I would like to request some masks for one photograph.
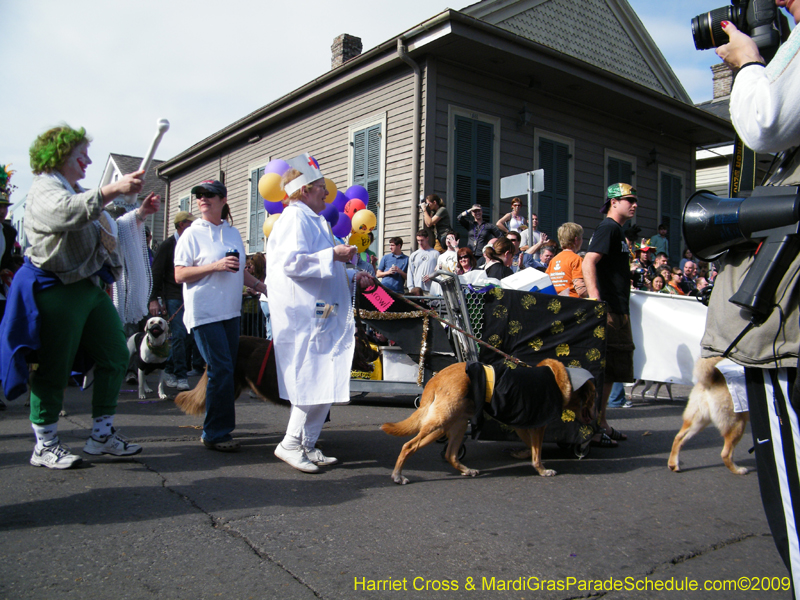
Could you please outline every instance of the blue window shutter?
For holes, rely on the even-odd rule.
[[[187,211],[191,212],[191,196],[187,196],[180,199],[179,202],[179,211]]]
[[[538,193],[538,206],[539,230],[548,234],[551,238],[555,239],[557,230],[560,225],[567,221],[569,212],[569,146],[541,137],[539,149],[539,168],[544,169],[544,180],[545,191]]]
[[[609,156],[608,168],[607,166],[608,176],[608,184],[611,185],[615,183],[624,183],[633,184],[633,174],[632,163],[615,158]]]
[[[662,172],[660,181],[662,214],[660,222],[667,225],[670,254],[669,261],[671,265],[678,265],[682,256],[682,247],[681,224],[683,205],[683,191],[681,178],[666,172]]]
[[[477,203],[484,208],[485,221],[490,221],[493,200],[494,176],[494,128],[492,124],[463,117],[456,115],[454,138],[454,178],[451,197],[453,205],[453,214],[458,215]],[[453,224],[463,236],[464,231],[456,220]]]
[[[249,207],[249,236],[248,253],[263,252],[264,248],[263,226],[266,216],[266,211],[264,207],[264,202],[258,190],[258,183],[260,179],[264,174],[266,168],[262,167],[251,172],[251,195]]]

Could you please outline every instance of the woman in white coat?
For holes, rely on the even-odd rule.
[[[270,305],[280,396],[292,404],[286,435],[275,451],[276,456],[298,470],[311,473],[319,471],[319,467],[335,464],[339,460],[324,455],[315,445],[332,403],[349,403],[349,383],[354,344],[354,324],[348,280],[345,265],[356,253],[356,247],[335,244],[326,220],[320,214],[325,207],[326,188],[324,178],[311,157],[304,155],[288,162],[301,168],[291,169],[283,176],[282,186],[288,195],[288,205],[274,226],[268,239],[267,265],[267,286],[270,291]]]

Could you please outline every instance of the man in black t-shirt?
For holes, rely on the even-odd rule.
[[[618,441],[626,440],[627,436],[611,427],[606,420],[606,409],[613,382],[633,382],[633,343],[630,322],[629,300],[630,292],[630,252],[622,227],[635,214],[637,206],[636,190],[626,183],[617,183],[609,186],[606,200],[601,210],[607,217],[598,227],[591,238],[583,264],[583,272],[589,296],[606,302],[608,310],[606,332],[607,345],[605,375],[599,421],[606,432],[603,436],[597,437],[594,443],[602,447],[616,447]]]

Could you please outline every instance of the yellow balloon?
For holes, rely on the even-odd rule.
[[[332,203],[336,196],[337,192],[337,187],[333,181],[327,178],[323,178],[328,192],[328,196],[326,198],[326,203]]]
[[[280,217],[282,213],[278,213],[268,216],[265,220],[262,228],[265,238],[268,238],[271,232],[274,225]]]
[[[364,233],[355,232],[350,236],[349,240],[349,244],[357,247],[359,253],[365,251],[369,247],[370,243],[369,236]]]
[[[260,179],[258,183],[258,189],[261,196],[266,200],[272,202],[277,202],[283,200],[286,196],[285,192],[281,189],[281,176],[276,173],[265,173]]]
[[[352,229],[354,232],[367,233],[373,230],[377,223],[376,215],[371,211],[367,209],[363,209],[354,213],[351,223]]]

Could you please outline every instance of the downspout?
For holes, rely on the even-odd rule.
[[[411,246],[416,249],[416,233],[419,228],[419,200],[416,196],[419,192],[420,176],[420,144],[421,128],[420,124],[421,106],[421,89],[422,85],[421,71],[419,65],[407,55],[407,48],[404,44],[402,38],[397,38],[397,53],[399,58],[411,67],[414,73],[414,100],[412,116],[413,124],[412,134],[413,138],[412,145],[412,192],[410,200],[411,222],[411,229],[409,236],[412,241]]]

